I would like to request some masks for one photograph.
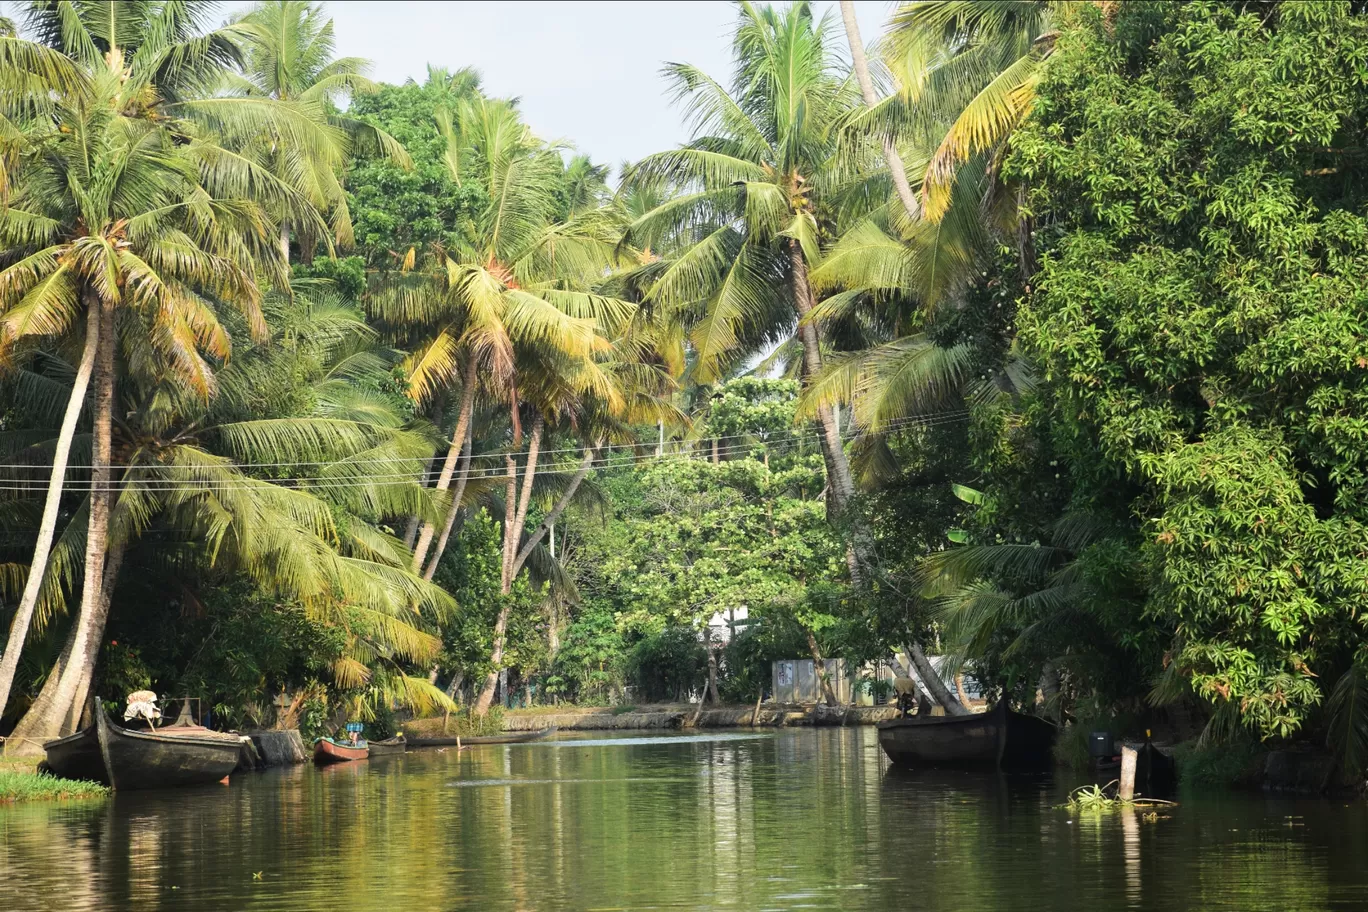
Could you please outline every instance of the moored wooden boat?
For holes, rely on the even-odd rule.
[[[407,752],[407,739],[401,734],[385,740],[368,742],[370,757],[387,756]]]
[[[499,735],[462,738],[447,736],[422,738],[416,737],[407,740],[408,746],[416,748],[423,747],[473,746],[478,745],[503,744],[532,742],[544,739],[556,731],[555,725],[535,731],[525,732],[509,732]]]
[[[1150,797],[1172,793],[1177,784],[1177,768],[1175,759],[1171,754],[1160,750],[1147,738],[1137,752],[1136,785],[1144,796]]]
[[[335,741],[329,738],[320,738],[315,742],[314,762],[319,765],[323,765],[368,759],[369,754],[369,744],[364,741],[354,744]]]
[[[108,775],[105,768],[103,755],[100,749],[98,727],[93,724],[69,736],[46,742],[43,746],[46,753],[46,767],[56,776],[67,779],[92,781],[109,784]]]
[[[1011,711],[1004,697],[991,711],[963,716],[915,716],[878,723],[879,742],[886,754],[895,764],[916,767],[1041,768],[1049,766],[1056,729],[1051,723],[1040,718]]]
[[[95,713],[99,747],[104,763],[108,784],[117,790],[148,789],[214,783],[222,780],[232,772],[239,760],[241,736],[211,731],[199,726],[170,726],[157,730],[142,731],[124,728],[112,722],[101,708]]]

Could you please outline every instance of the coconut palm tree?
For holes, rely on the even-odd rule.
[[[65,17],[68,27],[57,36],[74,50],[80,90],[49,94],[43,114],[23,121],[24,147],[11,178],[8,204],[0,213],[0,241],[6,250],[0,266],[0,344],[9,349],[31,337],[65,337],[84,322],[93,360],[93,496],[90,503],[80,630],[86,630],[97,608],[109,517],[108,473],[117,334],[138,336],[177,380],[206,398],[214,385],[212,361],[226,359],[231,344],[210,302],[227,301],[241,309],[249,332],[264,336],[256,280],[258,272],[284,280],[275,245],[262,242],[272,231],[268,211],[290,210],[303,220],[320,220],[302,195],[217,143],[193,122],[176,117],[151,80],[163,75],[176,90],[209,71],[222,50],[215,36],[183,41],[182,4],[132,4],[152,19],[132,21],[122,5],[105,20],[78,18],[103,10],[106,4],[36,5],[28,12],[40,35],[56,27],[49,16]],[[30,569],[37,578],[15,619],[0,670],[0,697],[6,699],[44,569],[40,559]],[[84,397],[75,395],[67,406],[73,423]],[[103,36],[130,37],[130,53]],[[77,686],[73,678],[62,694],[69,701]],[[35,556],[40,556],[51,536],[41,536]],[[54,464],[53,479],[60,480],[66,467]],[[76,654],[84,659],[88,636]]]
[[[672,238],[688,238],[688,248],[661,271],[645,298],[673,309],[692,323],[691,340],[697,354],[696,375],[703,382],[716,377],[744,337],[760,332],[777,342],[797,323],[804,377],[816,376],[822,368],[822,341],[815,325],[803,319],[816,304],[807,271],[820,257],[824,234],[851,168],[839,125],[858,101],[830,46],[828,21],[815,21],[807,3],[796,3],[783,12],[742,2],[733,50],[737,73],[731,91],[696,67],[680,63],[667,65],[666,73],[695,128],[695,139],[678,150],[650,155],[632,167],[632,181],[678,188],[680,192],[630,225],[626,239],[639,247],[660,247]],[[823,404],[818,415],[835,513],[841,513],[855,492],[832,408]]]
[[[375,92],[376,86],[367,78],[370,62],[356,57],[334,58],[335,42],[332,19],[325,17],[322,5],[302,0],[266,0],[234,20],[242,41],[244,61],[242,73],[225,73],[223,88],[229,93],[246,98],[268,98],[282,103],[319,124],[318,137],[329,141],[301,149],[281,143],[274,130],[266,132],[247,148],[282,180],[306,191],[313,204],[329,215],[334,240],[345,247],[353,242],[351,218],[340,175],[350,157],[361,154],[378,154],[407,169],[412,164],[403,147],[386,132],[358,118],[345,115],[338,106],[350,96]],[[281,219],[281,246],[287,259],[291,228],[288,219]],[[308,238],[301,238],[302,247],[309,247]]]
[[[940,136],[920,178],[922,208],[927,219],[938,221],[947,213],[951,188],[961,167],[976,156],[999,159],[1009,136],[1029,114],[1054,45],[1060,20],[1076,13],[1081,4],[1067,0],[913,0],[894,11],[886,41],[886,61],[898,80],[902,103],[926,124],[940,124]],[[1115,6],[1104,0],[1094,5]]]
[[[547,351],[526,353],[521,360],[520,386],[531,427],[521,468],[513,451],[505,452],[505,481],[501,594],[503,598],[496,621],[489,669],[473,709],[476,714],[485,714],[492,702],[503,657],[514,583],[553,526],[574,499],[606,440],[631,441],[634,427],[683,419],[667,399],[675,380],[663,365],[637,361],[635,348],[629,345],[610,355],[591,360],[573,358]],[[582,454],[574,470],[563,469],[569,480],[551,497],[544,497],[546,510],[530,534],[525,533],[538,479],[542,445],[559,425],[564,440],[579,441]]]
[[[434,269],[384,277],[369,306],[383,324],[410,334],[416,324],[424,329],[408,340],[413,352],[406,365],[413,396],[422,405],[438,394],[458,393],[459,402],[448,452],[435,482],[438,491],[450,490],[480,389],[509,406],[511,415],[517,416],[517,350],[533,346],[582,361],[610,347],[598,327],[621,323],[634,311],[633,305],[589,291],[612,262],[613,245],[607,222],[590,211],[564,222],[556,219],[564,187],[564,168],[557,150],[534,137],[509,103],[477,97],[460,100],[455,111],[438,111],[438,122],[447,143],[446,164],[454,181],[476,183],[489,199],[484,211],[462,227],[460,241],[436,259]],[[437,528],[423,523],[414,548],[413,568],[421,569]],[[452,502],[451,517],[461,504]]]
[[[864,46],[861,38],[853,0],[840,0],[840,9],[844,28],[851,53],[852,67],[859,83],[863,100],[867,108],[876,109],[878,102]],[[902,158],[895,146],[892,137],[885,136],[883,140],[883,153],[899,200],[909,220],[916,221],[920,216],[920,206],[913,193]]]
[[[424,511],[425,494],[413,479],[418,467],[432,452],[431,437],[406,427],[397,398],[375,392],[396,359],[374,346],[374,333],[353,308],[301,289],[292,297],[275,297],[266,303],[274,333],[268,343],[240,353],[218,373],[218,393],[210,403],[160,373],[155,362],[132,359],[121,386],[118,497],[113,507],[110,557],[105,569],[102,607],[91,636],[100,640],[121,561],[149,533],[155,534],[155,553],[180,574],[188,567],[247,575],[265,592],[300,603],[316,619],[345,631],[346,649],[333,668],[334,681],[364,702],[374,670],[384,698],[425,707],[450,705],[424,676],[407,673],[407,663],[430,661],[440,645],[426,629],[455,607],[446,593],[406,572],[407,550],[375,525],[387,514]],[[50,674],[32,709],[16,729],[16,738],[41,740],[75,724],[95,670],[93,653],[79,670],[74,700],[63,706],[59,674]],[[63,676],[73,661],[75,628],[62,658]]]

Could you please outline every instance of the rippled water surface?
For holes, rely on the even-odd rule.
[[[1152,822],[1130,814],[1082,818],[1057,808],[1069,783],[979,775],[890,771],[870,728],[751,735],[604,737],[439,752],[432,750],[318,770],[311,767],[234,776],[229,787],[123,794],[99,803],[0,806],[0,910],[348,910],[833,909],[847,910],[1303,910],[1368,908],[1368,811],[1359,803],[1270,799],[1258,796],[1184,796],[1181,806]]]

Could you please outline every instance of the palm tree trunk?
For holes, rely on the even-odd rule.
[[[905,647],[911,662],[922,685],[939,704],[951,715],[966,715],[970,713],[949,691],[918,644],[912,643]]]
[[[799,335],[804,354],[803,371],[805,378],[812,380],[822,371],[822,360],[819,337],[816,326],[810,323],[802,322],[815,306],[814,298],[802,249],[796,240],[790,239],[788,245],[791,284],[795,307],[800,322]],[[829,481],[834,498],[828,499],[835,515],[841,514],[854,496],[853,480],[831,406],[822,406],[818,411],[822,447],[829,474]]]
[[[491,653],[491,670],[487,675],[473,710],[476,715],[484,715],[492,703],[504,650],[504,638],[511,604],[510,595],[513,582],[536,546],[568,506],[589,471],[602,440],[587,449],[582,463],[557,502],[517,553],[504,577],[501,589],[503,597],[495,627],[493,647]],[[517,518],[511,507],[516,497],[516,464],[510,454],[508,458],[508,486],[506,495],[505,534],[505,550],[510,540],[507,528]]]
[[[102,642],[108,619],[112,600],[125,552],[125,544],[115,544],[110,546],[106,559],[101,587],[101,597],[98,615],[94,621],[93,643],[98,644]],[[100,650],[97,646],[88,651],[86,664],[80,671],[77,686],[63,731],[73,731],[78,728],[82,714],[85,710]]]
[[[518,485],[516,460],[512,453],[505,454],[506,468],[505,512],[502,535],[501,578],[501,592],[506,593],[511,590],[511,579],[509,571],[512,561],[510,551],[513,546],[512,530],[516,519],[516,512]]]
[[[511,534],[506,529],[507,541],[509,542],[507,571],[509,575],[508,583],[510,587],[515,576],[514,564],[519,549],[531,499],[541,440],[544,430],[544,417],[538,414],[534,421],[533,427],[530,435],[520,498]]]
[[[19,752],[28,753],[41,748],[39,742],[60,736],[81,678],[98,647],[94,627],[100,615],[111,500],[112,425],[115,346],[113,301],[101,300],[98,305],[100,325],[92,410],[93,438],[90,506],[80,612],[75,623],[69,660],[62,669],[52,701],[45,706],[42,714],[35,714],[35,705],[19,724],[28,733],[19,747]]]
[[[836,706],[838,702],[827,675],[825,661],[813,634],[810,630],[806,630],[807,641],[814,664],[814,672],[820,684],[825,701],[829,706]]]
[[[717,684],[718,678],[718,665],[716,651],[716,645],[712,640],[710,629],[706,645],[708,661],[707,699],[716,706],[720,703]]]
[[[547,648],[547,666],[548,670],[553,668],[560,649],[560,619],[559,600],[557,596],[552,595],[548,603]]]
[[[475,391],[476,363],[472,357],[467,363],[463,378],[462,398],[457,421],[450,446],[436,485],[437,490],[448,490],[462,449],[473,411]],[[430,523],[424,522],[413,552],[412,571],[416,573],[423,567],[423,562],[434,534],[434,528]]]
[[[1047,660],[1042,666],[1039,683],[1042,701],[1042,715],[1049,719],[1051,709],[1055,710],[1054,715],[1062,719],[1062,713],[1058,704],[1058,699],[1060,687],[1060,676],[1058,668],[1054,662]]]
[[[537,528],[522,546],[513,564],[512,577],[515,579],[536,547],[560,517],[572,500],[581,484],[591,469],[593,462],[602,443],[601,439],[587,449],[580,465],[575,474],[552,509],[543,519]]]
[[[19,659],[35,609],[53,543],[67,465],[76,425],[85,402],[86,394],[95,365],[99,336],[99,306],[89,306],[86,340],[59,433],[43,511],[30,569],[17,611],[12,621],[4,653],[0,658],[0,715],[4,712],[8,702]]]
[[[281,258],[288,268],[290,261],[290,246],[291,234],[288,220],[282,220],[280,225],[279,240],[279,246]]]
[[[406,525],[403,540],[404,547],[409,550],[413,549],[416,541],[420,523],[419,516],[415,515],[410,517]]]
[[[487,674],[473,709],[475,715],[483,716],[487,713],[492,703],[499,678],[504,649],[504,639],[511,602],[511,596],[505,592],[501,601],[501,605],[495,626],[493,646],[491,653],[491,669]]]
[[[852,0],[841,0],[840,5],[842,17],[852,56],[852,62],[866,107],[873,109],[877,104],[877,98],[875,94]],[[891,139],[886,136],[883,141],[884,155],[898,196],[909,219],[915,221],[920,218],[921,208],[909,184],[904,165]]]
[[[426,570],[424,571],[423,578],[428,581],[432,580],[443,556],[456,520],[462,504],[464,492],[468,482],[472,458],[473,442],[473,435],[468,424],[465,444],[459,466],[456,486],[444,525]]]

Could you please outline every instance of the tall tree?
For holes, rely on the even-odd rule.
[[[853,0],[840,0],[840,7],[843,23],[851,53],[852,65],[857,78],[865,106],[874,110],[878,102],[855,12]],[[883,152],[899,199],[909,220],[915,221],[921,216],[920,208],[909,182],[904,164],[890,135],[883,138]]]
[[[508,103],[476,97],[437,112],[447,147],[446,162],[453,180],[480,185],[488,204],[468,223],[431,269],[385,278],[372,299],[372,311],[389,325],[429,327],[406,364],[414,398],[423,404],[440,392],[457,392],[459,403],[449,447],[435,483],[440,492],[451,489],[480,388],[517,411],[515,350],[521,345],[537,346],[580,361],[607,349],[608,341],[597,332],[598,321],[620,322],[633,312],[629,304],[586,291],[603,275],[612,257],[611,237],[591,213],[566,222],[556,220],[564,172],[558,152],[535,138]],[[413,567],[421,570],[436,532],[436,524],[423,523],[414,546]]]
[[[354,95],[374,93],[376,86],[367,78],[370,62],[358,57],[334,58],[335,39],[332,19],[326,17],[322,5],[304,0],[266,0],[238,18],[234,26],[242,37],[244,62],[242,72],[226,74],[223,87],[246,98],[268,98],[282,103],[298,116],[315,122],[314,142],[305,147],[283,145],[273,129],[246,145],[246,150],[289,184],[304,191],[318,208],[329,215],[334,241],[346,247],[354,242],[351,213],[341,179],[349,159],[355,155],[378,154],[406,169],[412,166],[408,154],[391,135],[366,120],[344,114],[339,105]],[[288,260],[291,228],[288,218],[282,216],[280,234],[282,253]],[[299,238],[305,249],[317,238]]]
[[[1084,4],[1069,0],[913,0],[894,11],[886,41],[887,60],[899,83],[900,95],[922,124],[942,131],[920,177],[922,207],[928,220],[939,221],[947,212],[958,169],[975,157],[1001,158],[1007,138],[1023,123],[1031,111],[1062,21],[1072,18]],[[1116,7],[1101,0],[1091,5]]]
[[[650,155],[631,168],[630,181],[679,190],[674,196],[630,224],[626,239],[640,248],[658,248],[674,239],[687,239],[687,247],[660,270],[645,300],[669,308],[691,324],[699,380],[717,378],[727,360],[738,358],[742,341],[785,338],[795,327],[801,344],[803,377],[812,378],[822,370],[823,342],[816,326],[805,318],[816,304],[808,272],[820,257],[825,229],[851,170],[840,125],[857,102],[830,46],[828,21],[815,21],[808,3],[796,3],[784,11],[742,2],[732,49],[736,72],[731,91],[695,66],[673,62],[664,70],[694,127],[695,138],[680,149]],[[832,514],[840,517],[854,497],[854,486],[833,408],[823,403],[817,414],[830,481]],[[863,580],[867,553],[852,561],[852,576]]]
[[[264,244],[271,209],[295,211],[302,220],[318,219],[306,198],[222,146],[182,114],[186,88],[214,73],[231,55],[231,43],[221,34],[193,35],[194,5],[170,4],[34,4],[29,11],[30,27],[71,55],[86,87],[49,98],[50,110],[24,124],[30,154],[20,156],[0,225],[8,248],[0,281],[5,336],[12,342],[26,336],[63,337],[83,310],[94,330],[93,477],[81,615],[76,628],[79,660],[63,670],[61,696],[69,704],[90,644],[89,631],[98,610],[109,513],[111,424],[118,335],[134,333],[171,376],[207,397],[214,386],[211,360],[227,357],[229,342],[210,302],[226,301],[242,310],[251,333],[264,334],[256,282],[258,272],[282,277],[274,244]],[[167,94],[161,96],[158,78],[166,80]]]

